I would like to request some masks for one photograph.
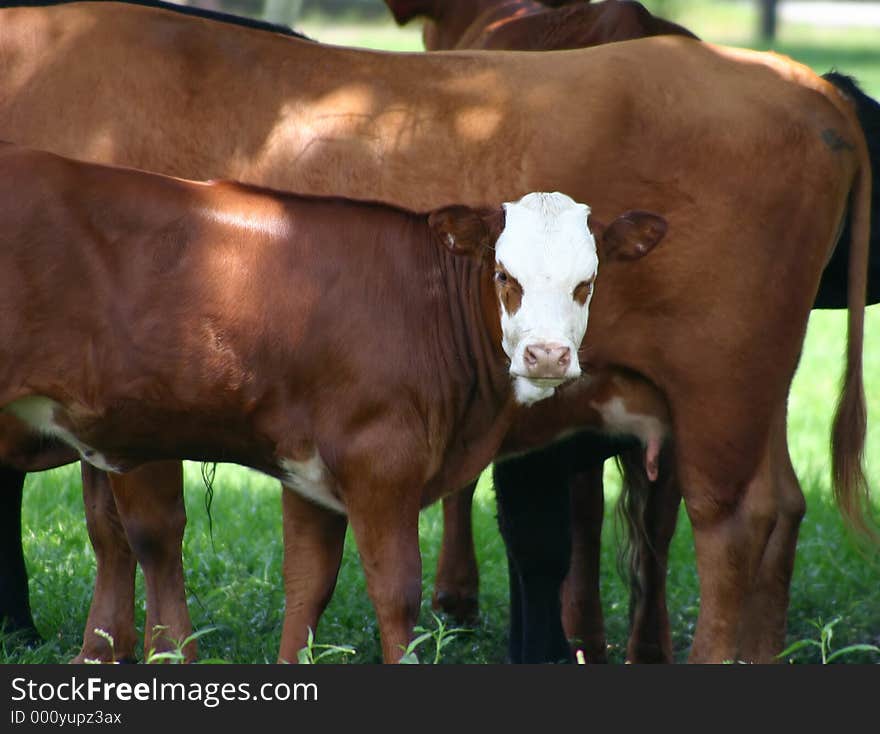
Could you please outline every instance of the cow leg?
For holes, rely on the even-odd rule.
[[[71,662],[80,663],[86,660],[118,661],[135,659],[136,634],[134,623],[134,578],[136,563],[119,517],[108,475],[85,462],[81,462],[83,493],[87,529],[96,557],[97,570],[94,593],[85,628],[81,651]],[[113,638],[113,649],[105,638],[95,633],[96,628]]]
[[[525,602],[523,598],[523,590],[515,560],[507,551],[509,586],[509,628],[508,651],[508,662],[514,664],[520,664],[524,662],[522,657],[523,649],[522,643],[523,637],[523,610]]]
[[[183,492],[182,466],[180,462],[156,462],[144,465],[126,474],[110,474],[110,483],[119,515],[129,544],[143,572],[146,601],[146,617],[144,635],[145,660],[151,652],[175,651],[193,631],[187,606],[182,559],[182,546],[186,520]],[[187,662],[195,660],[198,644],[193,640],[183,646],[182,651]]]
[[[735,487],[718,488],[710,483],[699,483],[694,472],[689,472],[683,484],[685,501],[693,529],[700,588],[700,608],[689,661],[716,663],[741,660],[738,645],[738,632],[745,613],[747,600],[755,582],[759,566],[768,544],[777,516],[776,502],[768,459],[766,455],[751,479],[737,492]],[[701,487],[705,492],[690,494],[693,487]]]
[[[420,612],[421,594],[421,562],[418,533],[419,497],[418,492],[411,496],[389,493],[382,500],[374,493],[372,502],[349,502],[349,516],[365,575],[368,592],[376,612],[381,636],[384,663],[398,663],[409,643]]]
[[[568,570],[571,552],[569,492],[566,482],[566,469],[558,460],[558,447],[554,447],[509,459],[494,465],[494,479],[498,509],[499,527],[507,549],[513,589],[520,592],[511,596],[511,620],[518,620],[519,639],[511,634],[509,654],[511,662],[534,663],[569,660],[572,653],[561,622],[561,586]]]
[[[37,642],[40,638],[34,623],[29,603],[28,579],[22,547],[21,518],[23,487],[26,474],[5,465],[0,465],[0,547],[0,626],[6,633],[15,632],[20,634],[21,638],[29,642]]]
[[[739,635],[740,654],[743,659],[762,663],[775,661],[785,642],[790,585],[794,567],[798,532],[806,507],[804,496],[792,464],[787,445],[785,415],[777,422],[772,436],[775,486],[778,510],[768,543],[760,563],[755,584],[749,597]]]
[[[569,570],[565,578],[562,591],[562,621],[566,636],[575,646],[583,651],[587,663],[607,663],[607,648],[600,591],[600,564],[601,534],[604,510],[603,473],[604,461],[600,460],[592,463],[583,471],[574,474],[569,481],[571,516],[572,549]]]
[[[649,482],[644,472],[642,450],[638,450],[624,459],[624,482],[630,482],[637,473],[644,483],[645,499],[643,515],[643,532],[633,542],[639,543],[633,570],[636,577],[631,590],[631,627],[627,650],[627,661],[634,663],[673,663],[671,632],[666,602],[666,580],[669,546],[675,531],[681,496],[674,470],[672,453],[664,450],[659,463],[659,475],[656,481]]]
[[[472,505],[476,481],[468,487],[443,499],[443,535],[435,581],[435,589],[432,601],[433,609],[445,612],[461,624],[475,621],[478,615],[478,597],[479,575],[474,546],[472,527]]]
[[[282,488],[282,502],[284,551],[283,570],[285,594],[285,612],[279,656],[279,662],[297,663],[299,651],[306,646],[309,630],[316,631],[319,620],[332,595],[342,559],[347,521],[345,516],[323,508],[303,498],[293,490]]]

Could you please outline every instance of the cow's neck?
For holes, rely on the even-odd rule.
[[[474,9],[467,24],[451,26],[443,30],[442,37],[445,44],[434,48],[458,48],[462,49],[479,48],[479,41],[482,36],[513,20],[538,13],[547,11],[546,7],[531,0],[484,0],[480,2],[475,2],[471,5],[466,2],[459,2],[460,5],[466,5]]]
[[[487,275],[488,265],[471,258],[453,255],[441,250],[438,261],[446,291],[442,306],[450,327],[445,336],[436,346],[438,356],[437,383],[446,383],[444,391],[453,420],[441,471],[427,484],[424,500],[425,504],[432,502],[445,493],[459,489],[477,476],[494,457],[510,425],[515,409],[508,361],[502,350],[499,309],[491,280]],[[455,384],[449,384],[450,376],[454,376]]]
[[[426,21],[423,35],[426,48],[430,50],[456,48],[478,19],[482,20],[484,15],[494,17],[505,10],[509,6],[517,6],[521,4],[518,0],[450,0],[443,3],[436,3],[430,18]]]

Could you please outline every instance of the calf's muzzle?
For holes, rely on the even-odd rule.
[[[526,376],[531,379],[545,379],[562,380],[568,378],[571,361],[571,350],[567,345],[551,342],[538,342],[526,346],[523,355],[523,360],[526,370]]]

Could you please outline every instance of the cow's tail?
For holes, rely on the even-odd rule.
[[[632,625],[634,609],[640,603],[646,592],[642,571],[645,560],[645,554],[653,551],[646,525],[647,504],[651,486],[644,468],[642,447],[622,451],[617,455],[616,460],[622,479],[621,492],[616,508],[616,520],[621,531],[618,535],[617,570],[621,578],[628,582],[630,590],[630,622]]]
[[[863,92],[854,78],[836,71],[832,71],[823,75],[823,79],[829,82],[851,101],[867,144],[872,176],[875,181],[880,180],[880,103]],[[868,278],[867,305],[880,303],[880,185],[874,185],[871,197],[871,207],[870,250]],[[827,303],[816,302],[819,308],[842,308],[846,305],[843,299],[832,293],[826,296]],[[851,214],[848,210],[841,236],[841,242],[848,242],[851,238]],[[835,267],[835,273],[840,272],[840,287],[837,292],[842,295],[844,288],[845,266],[841,263],[839,270]]]
[[[617,569],[622,579],[630,585],[630,624],[638,607],[652,603],[658,592],[659,572],[664,573],[669,543],[675,528],[680,499],[672,497],[669,490],[673,485],[677,488],[671,442],[665,442],[660,453],[657,479],[653,481],[648,477],[645,467],[645,449],[641,445],[621,451],[615,459],[622,476],[621,493],[617,503],[615,517],[618,540]],[[662,492],[661,505],[657,503],[657,492]]]
[[[859,160],[859,166],[850,195],[851,233],[847,299],[848,319],[846,370],[834,420],[831,441],[833,484],[834,495],[843,517],[853,528],[874,541],[880,540],[875,526],[871,519],[870,496],[864,469],[864,449],[867,425],[867,416],[863,377],[863,350],[867,279],[868,250],[870,233],[871,171],[868,150],[862,131],[853,113],[853,135]]]

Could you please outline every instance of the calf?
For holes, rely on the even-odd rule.
[[[319,617],[338,568],[347,517],[355,534],[379,621],[385,661],[397,661],[417,618],[421,580],[417,532],[419,509],[468,481],[491,459],[506,431],[514,404],[529,404],[552,395],[557,386],[581,374],[576,353],[584,335],[598,262],[596,244],[587,224],[589,208],[561,194],[532,194],[492,211],[450,206],[426,216],[371,203],[283,195],[227,183],[196,184],[135,171],[102,167],[8,146],[0,155],[0,192],[2,299],[0,405],[32,428],[68,443],[91,465],[115,473],[161,459],[232,460],[277,477],[291,490],[284,498],[313,519],[286,542],[297,546],[300,575],[290,572],[282,658],[292,661]],[[629,213],[598,234],[605,259],[631,258],[649,250],[664,235],[665,223],[653,214]]]

